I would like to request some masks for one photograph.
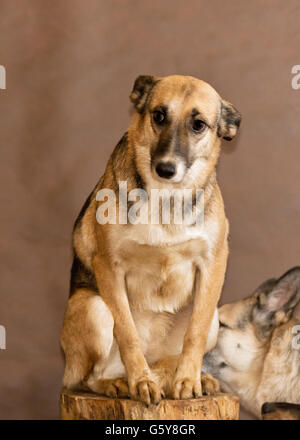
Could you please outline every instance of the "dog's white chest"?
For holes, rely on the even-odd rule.
[[[123,239],[119,240],[117,251],[118,260],[125,271],[128,296],[131,306],[141,310],[151,310],[157,312],[167,311],[172,313],[188,303],[192,297],[196,267],[195,263],[200,259],[209,257],[213,240],[207,240],[210,235],[207,229],[180,226],[177,230],[164,228],[159,225],[131,225],[125,227],[120,235]]]

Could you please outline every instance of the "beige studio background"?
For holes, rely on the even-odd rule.
[[[262,281],[299,263],[300,183],[299,165],[300,161],[300,92],[291,88],[291,67],[300,63],[300,5],[298,0],[211,1],[151,0],[0,0],[0,64],[5,66],[7,73],[7,90],[0,90],[0,125],[1,165],[0,176],[1,210],[1,232],[0,323],[7,329],[7,350],[0,350],[0,418],[57,418],[63,364],[59,344],[59,335],[67,297],[71,254],[70,239],[73,222],[85,199],[103,171],[110,153],[127,127],[130,114],[129,94],[135,77],[140,74],[165,75],[175,73],[194,75],[208,81],[227,99],[233,102],[243,115],[242,129],[236,142],[225,144],[219,167],[219,178],[231,227],[230,256],[222,303],[246,296]]]

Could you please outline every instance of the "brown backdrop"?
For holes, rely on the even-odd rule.
[[[0,418],[58,418],[58,398],[63,370],[63,365],[59,345],[59,335],[68,292],[69,271],[71,262],[70,237],[73,221],[87,195],[103,171],[110,153],[128,125],[130,110],[128,95],[137,74],[165,75],[175,73],[194,75],[208,81],[226,98],[234,103],[243,114],[242,130],[236,142],[225,145],[219,169],[219,178],[231,227],[230,260],[222,302],[244,297],[267,277],[280,274],[291,266],[300,263],[299,240],[300,197],[299,193],[300,131],[299,122],[300,92],[291,88],[291,69],[294,64],[300,64],[299,1],[256,0],[251,2],[232,0],[223,1],[139,0],[54,0],[50,2],[39,0],[2,0],[0,19],[0,63],[7,69],[7,91],[0,90],[1,186],[1,278],[0,323],[7,328],[7,351],[0,351]]]

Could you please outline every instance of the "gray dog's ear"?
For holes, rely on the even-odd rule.
[[[300,300],[300,267],[295,267],[282,275],[275,283],[274,280],[269,280],[268,287],[257,294],[257,301],[253,309],[253,322],[259,332],[260,336],[267,337],[274,328],[288,321],[294,309]]]
[[[221,105],[221,113],[218,128],[218,136],[223,138],[228,141],[233,139],[236,135],[240,125],[241,119],[241,115],[238,111],[232,104],[225,100],[222,100]]]
[[[159,80],[159,78],[155,76],[145,75],[140,75],[135,81],[132,91],[130,95],[130,99],[133,103],[138,112],[142,113],[146,107],[147,101],[151,91],[154,86]]]
[[[267,295],[274,287],[277,282],[277,279],[275,278],[271,278],[262,283],[254,292],[251,296],[258,297],[263,294]]]

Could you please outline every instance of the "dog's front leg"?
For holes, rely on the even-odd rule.
[[[162,392],[154,380],[150,369],[143,354],[139,337],[131,313],[126,290],[125,277],[123,271],[116,267],[113,268],[107,258],[97,255],[94,259],[93,264],[99,290],[101,296],[103,300],[109,308],[114,319],[114,335],[118,343],[120,354],[126,370],[130,394],[133,399],[140,400],[148,405],[152,403],[156,404],[161,400]]]
[[[210,264],[199,265],[196,272],[194,305],[191,320],[185,335],[182,352],[179,359],[172,386],[172,396],[176,399],[187,399],[195,397],[199,397],[202,395],[201,378],[202,360],[205,353],[206,343],[208,334],[213,317],[219,298],[224,280],[227,258],[227,247],[223,248],[219,252],[214,261]]]

